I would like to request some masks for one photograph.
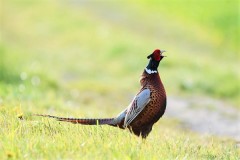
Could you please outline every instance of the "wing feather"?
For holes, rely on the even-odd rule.
[[[127,112],[125,118],[124,125],[125,129],[141,112],[146,106],[149,103],[150,99],[150,89],[146,89],[142,90],[137,96],[135,96],[133,100],[130,104],[127,109]]]

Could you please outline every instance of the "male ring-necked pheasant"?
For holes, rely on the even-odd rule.
[[[87,125],[102,125],[106,124],[124,129],[127,128],[137,136],[142,136],[142,138],[146,138],[151,131],[153,124],[157,122],[164,113],[166,108],[166,93],[158,72],[157,68],[158,68],[160,61],[165,57],[161,54],[165,51],[157,49],[153,53],[148,56],[149,62],[147,66],[144,70],[142,74],[140,82],[141,84],[141,88],[140,90],[126,109],[119,114],[116,118],[93,119],[77,118],[64,118],[55,116],[47,115],[36,115],[39,116],[48,117],[57,119],[59,121],[71,122],[71,123]]]

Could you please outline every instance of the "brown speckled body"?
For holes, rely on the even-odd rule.
[[[147,88],[151,91],[150,101],[144,109],[133,121],[130,125],[129,128],[134,134],[138,136],[140,135],[144,138],[146,138],[149,133],[151,132],[153,124],[157,122],[164,113],[166,108],[166,94],[165,90],[158,73],[148,74],[144,71],[141,78],[140,82],[142,87],[141,91]]]

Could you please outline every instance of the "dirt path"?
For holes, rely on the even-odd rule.
[[[222,136],[230,137],[240,141],[240,111],[219,101],[206,98],[191,98],[186,99],[174,97],[168,97],[168,105],[166,113],[166,116],[180,120],[182,122],[183,126],[197,132],[204,134],[208,134]]]

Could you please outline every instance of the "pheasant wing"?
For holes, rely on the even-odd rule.
[[[143,90],[136,96],[135,97],[128,107],[127,110],[127,111],[124,123],[124,127],[126,128],[136,117],[143,110],[149,102],[150,100],[150,91],[149,89],[145,89]]]

